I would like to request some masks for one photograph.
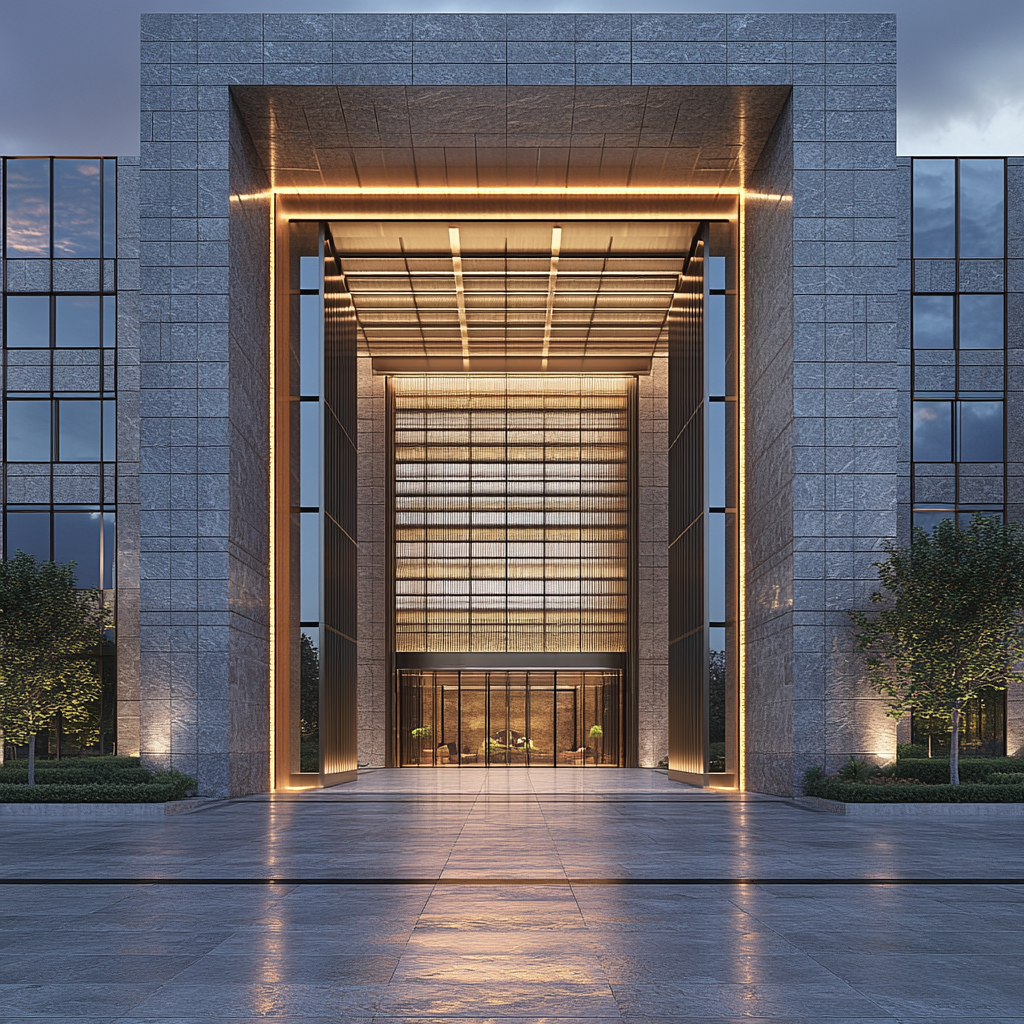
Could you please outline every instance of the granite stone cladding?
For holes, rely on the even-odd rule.
[[[844,613],[872,590],[872,561],[896,532],[908,471],[901,395],[909,392],[901,316],[911,269],[904,249],[907,173],[895,158],[895,18],[878,14],[638,15],[167,14],[143,16],[140,196],[140,404],[141,673],[160,712],[143,715],[142,746],[152,760],[198,769],[205,795],[235,795],[266,788],[266,523],[256,498],[266,493],[266,297],[253,281],[266,279],[265,171],[244,140],[249,125],[232,104],[231,86],[457,86],[508,89],[524,86],[774,86],[792,90],[762,153],[749,153],[746,258],[747,287],[747,786],[767,792],[791,793],[809,763],[834,768],[852,754],[883,760],[894,752],[895,728],[862,682]],[[359,761],[383,764],[387,715],[383,614],[384,400],[381,380],[360,373]],[[664,532],[663,370],[657,360],[654,376],[641,384],[640,763],[661,757],[664,709],[664,559],[657,549]],[[1021,320],[1021,230],[1011,226],[1011,322]],[[979,287],[1001,287],[990,265],[960,266]],[[951,271],[942,261],[920,261],[912,272],[945,281]],[[1019,504],[1020,439],[1010,438],[1014,503]],[[10,263],[7,282],[24,288],[37,269]],[[602,146],[630,151],[638,142],[602,135]],[[1011,356],[1011,390],[1022,388],[1019,360]]]

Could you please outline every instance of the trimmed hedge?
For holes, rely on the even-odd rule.
[[[949,758],[904,758],[897,761],[883,773],[887,776],[904,779],[915,779],[924,784],[933,785],[949,785]],[[960,759],[959,770],[961,783],[987,783],[992,775],[998,773],[1024,773],[1024,758],[1005,757],[1001,758],[978,758]]]
[[[829,777],[805,778],[804,788],[806,795],[845,802],[868,803],[919,803],[924,802],[947,803],[989,803],[1024,802],[1024,784],[1000,785],[963,783],[959,786],[916,784],[912,783],[890,784],[852,783]]]
[[[923,744],[897,744],[896,751],[896,759],[915,758],[926,758],[928,753],[927,745]]]
[[[84,784],[78,785],[58,783],[32,786],[16,784],[0,784],[0,803],[154,803],[181,799],[185,794],[176,795],[177,787],[172,784]]]
[[[1024,785],[1024,773],[993,773],[988,780],[988,784],[1005,785]]]
[[[36,762],[36,786],[28,786],[28,764],[22,760],[7,763],[0,770],[0,802],[159,802],[185,798],[195,791],[197,783],[193,778],[176,771],[152,771],[141,766],[139,758],[111,756]]]

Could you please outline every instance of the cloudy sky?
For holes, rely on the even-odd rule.
[[[537,3],[334,3],[311,0],[184,0],[0,0],[0,152],[10,155],[129,154],[138,153],[138,13],[145,11],[442,11],[569,12],[634,10],[657,11],[896,11],[899,21],[898,149],[901,154],[1024,155],[1024,4],[1019,0],[893,0],[881,3],[848,1],[719,3],[714,0],[677,0],[673,3],[590,0],[582,3],[547,0]]]

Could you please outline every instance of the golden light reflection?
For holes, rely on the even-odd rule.
[[[276,335],[276,240],[274,206],[271,202],[271,214],[269,220],[269,344],[270,348],[269,369],[269,428],[268,432],[269,500],[268,582],[269,586],[269,620],[273,625],[277,623],[276,536],[276,517],[277,503],[275,429],[276,423],[277,382]],[[270,628],[269,634],[269,771],[271,788],[276,785],[276,716],[277,682],[276,661],[277,655],[276,628]]]
[[[738,702],[738,772],[737,789],[745,790],[746,774],[745,746],[746,633],[746,443],[746,351],[745,306],[746,271],[745,254],[745,195],[741,193],[739,201],[739,216],[737,245],[739,274],[737,312],[738,316],[737,429],[737,484],[738,516],[737,559],[738,567],[737,598]]]
[[[391,379],[394,397],[395,529],[395,650],[407,652],[466,651],[625,651],[628,633],[630,392],[633,378],[536,375],[531,377],[413,376]]]

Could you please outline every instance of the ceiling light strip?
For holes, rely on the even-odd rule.
[[[464,369],[468,371],[470,367],[469,358],[469,343],[461,251],[460,233],[458,227],[449,227],[449,235],[456,292],[456,298],[462,345],[462,352]]]
[[[552,230],[551,253],[544,327],[542,354],[542,370],[547,370],[550,345],[555,294],[558,271],[559,258],[562,230],[560,226],[554,226]]]

